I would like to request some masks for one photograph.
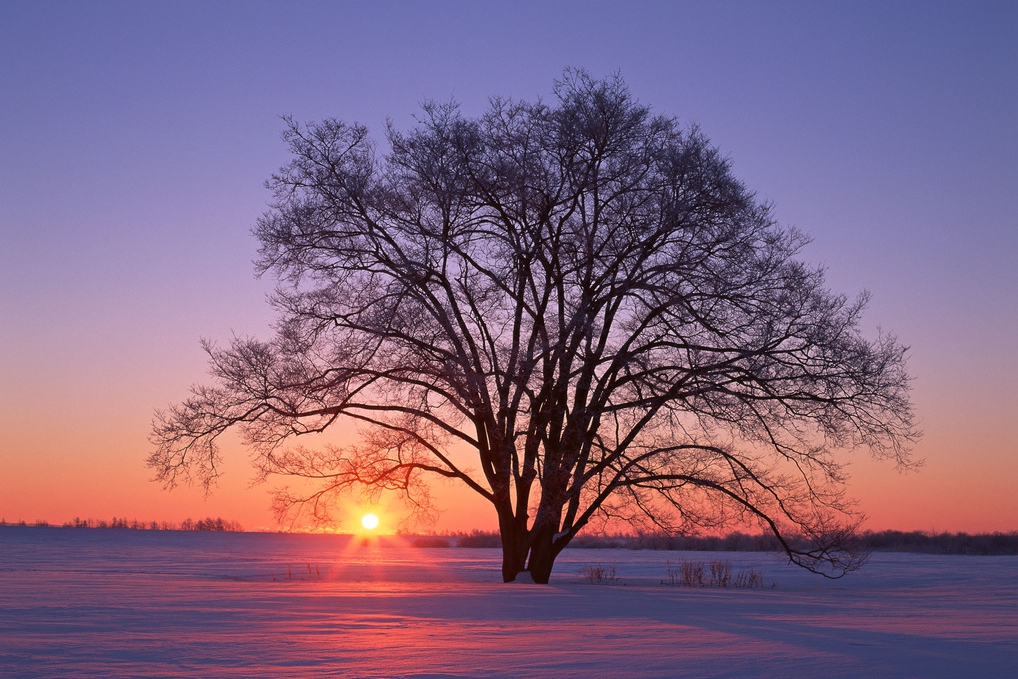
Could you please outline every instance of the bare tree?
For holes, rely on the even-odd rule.
[[[859,566],[859,556],[843,549],[855,526],[837,451],[860,446],[904,466],[915,435],[903,347],[886,335],[864,340],[858,324],[866,299],[851,301],[826,289],[822,272],[795,259],[807,238],[775,223],[770,209],[733,177],[728,162],[696,128],[686,129],[635,101],[619,76],[601,80],[569,70],[556,85],[554,105],[494,99],[484,117],[465,119],[455,105],[427,104],[413,130],[387,129],[388,152],[380,156],[365,127],[330,120],[304,126],[289,119],[285,137],[294,158],[268,183],[276,198],[254,231],[261,242],[259,272],[277,275],[278,334],[270,343],[236,337],[227,349],[207,344],[215,386],[197,387],[187,401],[157,414],[149,463],[168,487],[184,478],[211,485],[218,475],[217,436],[236,425],[253,448],[260,472],[315,480],[312,492],[277,495],[279,514],[305,509],[322,521],[343,490],[398,491],[414,513],[430,510],[426,476],[434,474],[463,482],[493,505],[501,534],[504,581],[528,570],[535,582],[547,582],[556,556],[591,521],[625,520],[654,530],[689,531],[753,521],[777,535],[792,561],[818,572],[839,574]],[[287,447],[289,441],[344,421],[360,424],[363,436],[355,446]],[[456,450],[472,449],[477,468],[462,465]]]

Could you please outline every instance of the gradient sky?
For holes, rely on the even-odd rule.
[[[380,134],[387,119],[406,127],[424,99],[457,100],[468,115],[481,113],[491,95],[546,99],[565,66],[584,67],[597,78],[619,70],[639,100],[700,127],[732,160],[736,175],[774,205],[777,218],[814,236],[803,258],[827,266],[831,288],[850,294],[872,291],[866,329],[885,328],[911,347],[914,398],[925,434],[915,453],[927,462],[920,472],[902,475],[855,452],[850,487],[873,529],[988,531],[1018,528],[1018,2],[925,2],[480,3],[49,2],[0,2],[0,519],[63,522],[76,516],[169,521],[209,515],[240,521],[247,529],[273,525],[265,486],[252,487],[246,452],[228,445],[224,484],[209,500],[194,488],[163,492],[145,466],[152,411],[185,396],[189,385],[206,379],[199,337],[227,341],[232,333],[268,336],[272,315],[264,300],[272,282],[252,278],[257,243],[249,231],[270,197],[262,184],[287,158],[280,115],[361,121]],[[491,512],[440,484],[441,529],[493,528]]]

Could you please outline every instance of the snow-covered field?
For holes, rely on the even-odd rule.
[[[611,550],[567,550],[559,559],[550,586],[499,583],[497,549],[424,549],[331,536],[191,533],[0,527],[0,677],[612,677],[865,677],[1018,677],[1018,558],[876,554],[863,570],[833,583],[783,564],[776,555],[755,553],[687,553]],[[668,564],[683,558],[707,562],[716,557],[731,561],[734,570],[753,568],[763,572],[765,589],[696,589],[666,586]],[[619,580],[613,584],[589,584],[577,571],[595,565],[614,566]]]

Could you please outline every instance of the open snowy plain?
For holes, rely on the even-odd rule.
[[[776,555],[761,553],[698,553],[570,549],[560,557],[550,585],[501,584],[497,549],[421,548],[337,536],[199,533],[0,527],[0,677],[612,677],[865,677],[1018,677],[1018,557],[995,557],[876,554],[861,572],[830,582],[784,564]],[[734,569],[762,570],[764,589],[704,589],[667,586],[668,564],[681,560],[729,559]],[[580,569],[614,565],[618,581],[594,585],[578,574]]]

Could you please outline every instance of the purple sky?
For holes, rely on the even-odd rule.
[[[205,503],[196,491],[161,492],[143,465],[152,410],[184,396],[205,375],[199,337],[227,340],[231,333],[267,335],[271,314],[263,299],[272,282],[252,279],[256,243],[249,231],[270,198],[262,182],[287,159],[279,115],[361,121],[380,134],[387,118],[406,127],[423,99],[456,99],[469,116],[483,111],[490,95],[546,99],[564,66],[584,67],[597,77],[619,70],[638,99],[701,128],[732,160],[736,174],[775,206],[777,218],[815,237],[804,258],[828,266],[830,287],[852,295],[866,288],[874,294],[866,327],[884,327],[910,345],[917,408],[927,435],[915,451],[927,467],[907,477],[857,454],[851,490],[878,529],[1018,530],[1018,123],[1018,3],[598,3],[496,3],[0,2],[0,498],[0,518],[61,522],[79,516],[174,520],[213,513],[253,527],[270,524],[264,488],[246,489],[250,474],[242,451],[229,455],[224,489]],[[467,526],[452,498],[444,527]]]

